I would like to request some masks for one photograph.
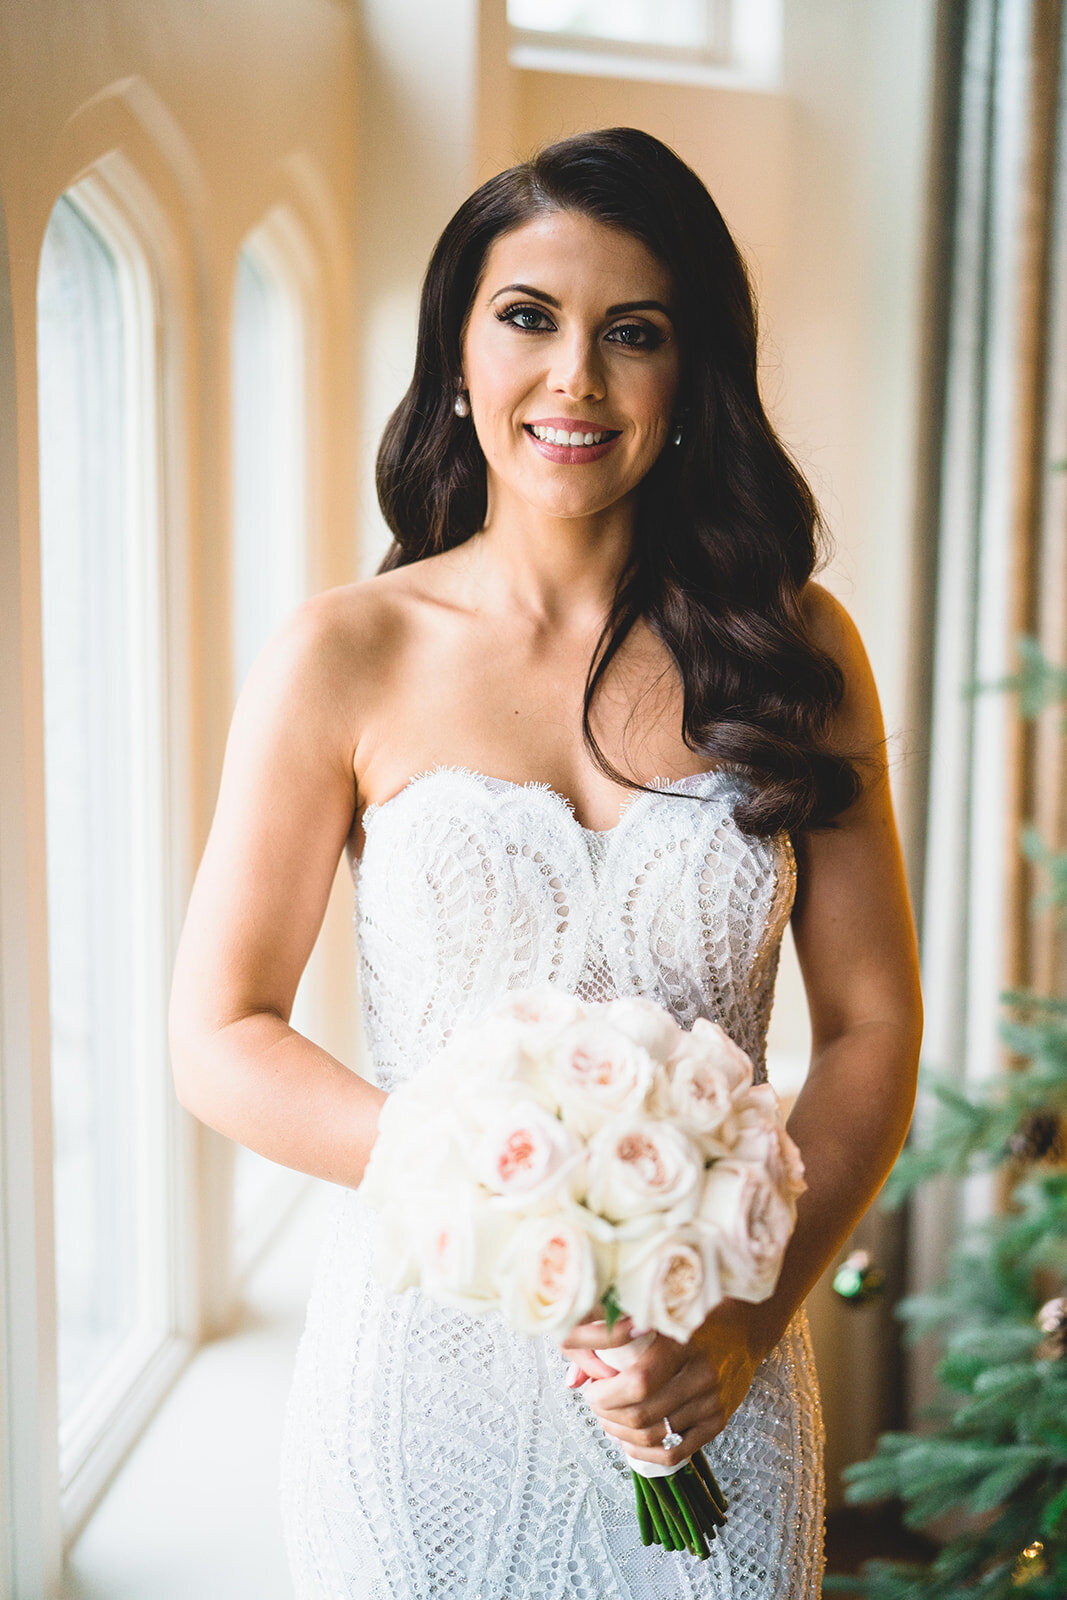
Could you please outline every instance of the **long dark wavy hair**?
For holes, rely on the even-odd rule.
[[[712,764],[739,767],[752,779],[734,813],[739,827],[757,837],[829,826],[862,787],[852,758],[830,746],[831,718],[843,695],[843,677],[835,661],[808,637],[799,594],[815,568],[824,532],[812,491],[769,425],[757,388],[757,316],[745,264],[716,205],[695,172],[657,138],[633,128],[610,128],[568,137],[485,182],[457,210],[436,244],[423,281],[414,372],[410,386],[385,428],[377,459],[377,496],[395,540],[377,569],[381,573],[460,545],[483,526],[487,505],[486,463],[470,419],[454,415],[464,329],[492,241],[548,210],[573,210],[641,240],[672,274],[681,370],[678,406],[684,419],[682,444],[667,445],[637,488],[633,542],[586,677],[583,734],[598,767],[616,781],[641,789],[602,754],[590,727],[590,707],[599,682],[634,624],[642,615],[673,656],[683,683],[683,740]]]

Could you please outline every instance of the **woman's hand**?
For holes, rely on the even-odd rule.
[[[619,1317],[610,1333],[604,1315],[604,1306],[598,1302],[591,1310],[587,1319],[574,1327],[561,1342],[561,1348],[571,1361],[571,1387],[579,1387],[589,1378],[602,1378],[616,1375],[615,1371],[597,1357],[594,1350],[620,1346],[628,1343],[636,1336],[631,1317]]]
[[[685,1345],[659,1334],[651,1344],[624,1372],[592,1379],[586,1394],[605,1431],[620,1442],[629,1456],[669,1466],[680,1465],[720,1432],[746,1395],[765,1350],[756,1332],[753,1306],[727,1300],[714,1310]],[[666,1416],[683,1443],[671,1449],[662,1448]]]

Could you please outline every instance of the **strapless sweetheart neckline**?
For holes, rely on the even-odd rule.
[[[617,822],[607,829],[590,829],[578,821],[573,801],[546,782],[536,780],[520,783],[488,774],[460,765],[436,764],[411,776],[394,794],[383,801],[369,803],[363,812],[362,824],[365,831],[368,823],[419,784],[443,774],[457,775],[491,787],[546,794],[551,802],[562,807],[575,827],[584,834],[600,837],[615,833],[632,813],[636,802],[643,798],[651,798],[648,789],[632,789],[624,799]],[[672,792],[703,779],[727,775],[738,776],[738,769],[724,765],[684,776],[675,780],[667,780],[658,776],[649,780],[651,787],[660,792]]]

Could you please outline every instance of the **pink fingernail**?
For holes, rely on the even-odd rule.
[[[565,1377],[565,1385],[573,1388],[581,1370],[578,1364],[572,1361],[568,1365]]]

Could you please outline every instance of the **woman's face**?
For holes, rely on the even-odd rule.
[[[673,288],[669,272],[643,244],[627,233],[571,211],[546,212],[493,241],[463,338],[463,383],[469,394],[472,422],[487,463],[489,504],[495,511],[510,495],[551,516],[591,516],[621,501],[635,489],[669,440],[680,373],[680,355],[672,313]]]

